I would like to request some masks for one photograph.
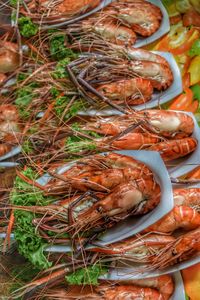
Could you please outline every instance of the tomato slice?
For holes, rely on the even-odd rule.
[[[193,93],[190,89],[186,87],[185,89],[185,93],[178,96],[169,107],[170,110],[184,110],[192,104],[193,98]]]

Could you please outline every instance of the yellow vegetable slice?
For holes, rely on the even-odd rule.
[[[189,0],[176,0],[176,7],[179,12],[184,13],[188,11],[188,10],[192,8],[192,6]]]
[[[195,57],[194,57],[191,62],[189,67],[188,72],[190,73],[191,85],[193,85],[199,82],[200,82],[200,55],[199,55]]]

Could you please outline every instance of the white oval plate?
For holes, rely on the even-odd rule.
[[[147,109],[159,106],[160,105],[166,103],[174,98],[181,93],[183,89],[181,76],[179,68],[172,54],[171,53],[156,51],[152,51],[155,53],[165,58],[168,62],[171,68],[174,78],[174,80],[171,86],[166,90],[162,92],[154,92],[151,100],[144,104],[133,106],[131,107],[134,109],[138,110]],[[108,108],[106,109],[99,110],[95,109],[89,109],[85,111],[81,111],[77,114],[87,116],[103,116],[120,115],[124,113],[112,108]]]
[[[157,181],[161,188],[161,200],[158,206],[152,211],[145,215],[138,217],[132,216],[114,226],[114,227],[109,229],[102,235],[99,238],[94,244],[98,243],[100,245],[107,245],[116,242],[129,237],[135,234],[140,232],[160,219],[172,209],[174,204],[173,198],[172,187],[168,172],[159,154],[159,153],[151,151],[115,151],[121,154],[130,156],[146,164],[153,172]],[[47,251],[59,252],[68,251],[71,249],[67,246],[51,246],[47,248]],[[48,182],[51,177],[47,174],[38,180],[39,184],[44,184]],[[66,167],[69,168],[68,164],[61,169],[59,169],[59,174],[63,173],[66,169]]]

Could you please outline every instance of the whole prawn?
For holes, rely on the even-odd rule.
[[[134,286],[136,285],[116,285],[107,283],[93,288],[89,286],[80,287],[76,286],[72,286],[69,288],[51,288],[45,291],[44,292],[45,299],[67,299],[72,300],[74,299],[79,300],[83,299],[94,300],[136,300],[134,299],[143,300],[149,300],[153,299],[158,300],[164,300],[168,299],[163,296],[160,292],[153,288]]]
[[[158,186],[152,187],[147,181],[134,183],[134,182],[125,184],[121,184],[114,188],[112,192],[99,200],[92,196],[82,197],[82,196],[75,198],[75,207],[72,202],[65,202],[64,207],[57,206],[39,207],[16,207],[16,209],[20,209],[28,211],[35,211],[35,213],[42,214],[48,210],[48,216],[41,218],[34,219],[33,223],[39,230],[46,231],[51,231],[56,233],[88,231],[89,232],[93,231],[95,228],[103,230],[132,215],[139,215],[147,213],[156,207],[160,200],[160,191]],[[59,219],[59,229],[56,225]],[[57,212],[55,216],[55,208]],[[63,212],[67,211],[67,215]],[[84,197],[85,202],[82,201]],[[55,222],[51,225],[54,220]]]
[[[153,34],[159,27],[162,19],[162,14],[160,8],[153,4],[147,1],[122,1],[124,0],[116,2],[118,3],[113,3],[109,6],[108,6],[106,10],[108,14],[112,14],[116,18],[124,24],[126,24],[131,27],[134,31],[140,35],[145,36],[149,36]]]
[[[138,161],[133,158],[115,153],[110,153],[104,156],[100,155],[94,155],[91,157],[79,160],[75,165],[64,173],[62,175],[60,180],[57,178],[50,180],[46,187],[46,191],[47,189],[49,194],[55,187],[56,189],[60,186],[63,188],[64,185],[70,184],[74,188],[85,192],[88,188],[99,191],[108,191],[116,186],[121,183],[128,182],[134,180],[140,180],[140,178],[148,179],[152,178],[152,173],[150,169],[144,164]]]
[[[151,263],[153,257],[158,255],[159,251],[164,248],[169,244],[175,241],[175,238],[172,236],[161,234],[146,233],[148,234],[137,235],[127,239],[104,247],[92,246],[88,251],[97,252],[105,256],[111,256],[112,261],[119,260],[131,261],[139,263]]]
[[[152,299],[159,300],[164,300],[165,298],[156,289],[145,287],[141,287],[129,284],[130,285],[116,285],[109,283],[111,284],[103,284],[99,286],[92,289],[88,286],[82,287],[80,288],[76,286],[70,288],[72,289],[53,289],[45,293],[48,299],[63,299],[74,299],[79,300],[83,299],[96,300],[136,300],[134,299],[143,300],[148,300]]]
[[[68,71],[72,82],[77,89],[81,87],[84,92],[84,96],[88,101],[88,97],[94,97],[95,101],[100,99],[112,106],[117,101],[124,101],[124,105],[129,104],[136,104],[143,103],[150,100],[152,95],[153,89],[154,88],[158,90],[165,90],[171,85],[174,79],[171,69],[168,63],[163,64],[151,61],[143,60],[131,60],[126,57],[122,58],[118,56],[113,57],[108,55],[92,54],[82,60],[78,59],[67,66]]]
[[[39,10],[37,4],[35,0],[32,0],[28,5],[29,11],[30,9],[32,13],[32,17],[35,18],[40,14],[38,13],[46,13],[48,17],[55,16],[59,14],[64,15],[69,17],[75,15],[79,14],[84,13],[89,10],[94,8],[100,4],[100,0],[77,0],[79,1],[74,0],[70,0],[70,2],[66,0],[62,0],[54,3],[48,0],[39,0]],[[34,17],[34,14],[33,14],[36,10],[37,13]],[[23,13],[27,13],[26,11],[22,10]]]
[[[148,131],[167,138],[182,138],[190,136],[193,132],[194,128],[194,122],[191,116],[185,113],[166,110],[158,110],[154,109],[152,110],[146,110],[139,112],[126,115],[110,117],[106,117],[98,119],[83,125],[83,130],[91,130],[104,135],[111,135],[113,136],[120,133],[126,129],[132,124],[136,124],[142,120],[143,123],[133,131],[139,132],[143,132],[144,128]]]

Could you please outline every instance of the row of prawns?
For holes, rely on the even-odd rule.
[[[60,153],[65,153],[70,155],[79,153],[80,155],[88,153],[122,150],[147,150],[159,152],[164,161],[173,165],[172,161],[182,157],[186,157],[197,149],[198,143],[197,138],[193,135],[194,129],[194,121],[191,116],[183,112],[179,112],[160,110],[144,110],[139,112],[134,112],[130,114],[110,117],[99,117],[93,118],[84,123],[82,118],[79,119],[80,123],[77,124],[77,128],[70,130],[70,126],[63,126],[59,129],[53,131],[53,135],[50,139],[50,131],[48,131],[49,137],[49,141],[45,146],[47,151],[50,151],[50,147]],[[17,108],[10,104],[0,105],[0,127],[1,131],[0,138],[1,142],[0,147],[0,155],[2,156],[11,150],[13,146],[20,144],[23,139],[23,127],[20,120]],[[72,145],[68,143],[69,135],[73,136],[77,134],[84,138],[85,136],[90,138],[77,141],[77,143]],[[44,134],[45,130],[44,126],[40,128]],[[91,133],[98,134],[98,137],[94,137]],[[53,141],[51,145],[50,140]]]
[[[196,150],[198,143],[197,139],[192,136],[194,129],[194,122],[192,117],[186,113],[180,112],[161,110],[157,110],[146,110],[135,112],[125,115],[106,117],[97,117],[90,120],[86,123],[80,124],[80,128],[85,131],[98,133],[100,136],[87,143],[96,146],[95,149],[100,151],[123,150],[142,150],[158,151],[165,162],[171,161],[186,156]],[[75,144],[73,148],[75,151],[80,150],[79,144],[77,142],[77,149]]]
[[[84,286],[66,286],[66,284],[58,284],[54,287],[44,291],[45,299],[52,299],[56,300],[65,299],[72,300],[74,299],[79,300],[83,299],[94,300],[145,300],[152,300],[150,299],[159,300],[169,300],[174,291],[174,282],[172,276],[167,275],[163,275],[158,277],[152,278],[133,280],[111,281],[105,281],[101,280],[99,286],[92,287],[88,285]]]
[[[136,49],[129,47],[124,48],[123,46],[112,44],[105,44],[101,47],[98,42],[91,44],[90,50],[98,52],[96,54],[92,53],[85,55],[87,57],[79,58],[66,66],[73,84],[79,91],[81,96],[93,103],[98,100],[98,107],[103,108],[108,105],[120,111],[124,111],[123,107],[129,109],[129,106],[134,106],[145,103],[152,100],[154,91],[165,91],[173,84],[174,76],[169,63],[166,59],[158,54],[142,49]],[[74,49],[84,51],[90,51],[78,41],[77,43],[73,43],[71,47]]]
[[[91,10],[104,2],[100,0],[78,0],[80,1],[72,0],[63,0],[57,1],[41,0],[37,1],[33,0],[27,6],[22,6],[20,9],[20,13],[31,18],[35,23],[42,24],[46,24],[46,28],[52,25],[61,23],[64,21],[69,20],[74,24],[76,32],[80,29],[79,33],[83,35],[83,39],[98,38],[99,36],[109,41],[125,45],[132,45],[136,42],[137,35],[144,37],[150,36],[159,29],[163,16],[159,7],[149,2],[144,0],[130,1],[118,0],[106,6],[105,8],[83,21],[77,22],[83,17],[75,18],[73,23],[73,17],[82,15],[87,11]]]
[[[153,299],[166,300],[170,299],[174,291],[174,283],[172,278],[167,275],[156,277],[137,280],[131,279],[131,275],[138,275],[138,273],[151,272],[166,271],[182,262],[198,255],[200,244],[200,217],[199,208],[200,188],[174,188],[173,192],[175,205],[173,209],[160,220],[146,229],[141,233],[124,240],[106,246],[102,246],[92,241],[92,237],[81,237],[80,231],[76,232],[77,227],[81,219],[77,218],[79,212],[84,209],[89,211],[89,215],[84,214],[85,221],[82,220],[82,225],[89,224],[93,219],[91,207],[87,210],[83,203],[77,202],[77,197],[74,197],[74,205],[69,205],[67,199],[58,203],[68,209],[68,217],[71,221],[73,226],[73,246],[75,250],[77,245],[82,246],[74,252],[73,259],[73,268],[69,267],[69,259],[68,255],[63,253],[62,258],[63,261],[68,257],[67,263],[63,263],[51,268],[45,272],[45,276],[30,283],[21,289],[16,291],[17,296],[28,293],[37,294],[41,292],[41,287],[51,287],[43,290],[44,295],[49,299],[81,299],[86,296],[89,299],[111,299],[116,300],[135,299],[148,300]],[[100,281],[100,286],[92,288],[88,286],[75,287],[69,287],[63,282],[64,276],[74,271],[74,269],[81,268],[81,263],[84,254],[85,258],[82,268],[89,264],[101,263],[103,265],[112,262],[112,268],[119,271],[121,275],[120,281],[112,281],[110,282]],[[38,228],[42,222],[41,228],[37,230],[44,235],[41,236],[51,242],[47,235],[48,229],[58,234],[66,232],[69,228],[68,226],[62,231],[58,230],[58,224],[61,225],[61,220],[59,213],[64,211],[61,209],[52,211],[56,206],[48,207],[48,213],[40,219],[40,222],[33,221]],[[93,209],[98,208],[97,214],[102,213],[103,223],[109,220],[116,223],[121,219],[122,211],[118,206],[105,216],[105,207],[99,209],[98,205],[93,204]],[[72,240],[53,237],[53,244],[65,245],[68,241],[71,245]],[[45,213],[40,209],[34,208],[37,213],[41,214]],[[97,233],[95,229],[96,224],[92,223],[92,232]],[[51,213],[57,216],[59,221],[55,222],[55,217],[50,217]],[[129,276],[127,280],[123,279],[123,272]],[[54,254],[52,260],[56,261],[60,259]],[[102,204],[102,200],[96,199],[96,203]],[[47,224],[49,222],[47,227],[42,223],[44,218]],[[85,188],[81,180],[81,189]],[[56,231],[53,228],[52,224],[54,224]],[[27,209],[32,211],[33,207]],[[90,246],[85,248],[89,242]],[[129,195],[129,200],[133,197]],[[81,230],[86,230],[82,226]],[[61,180],[60,177],[55,180]],[[19,209],[25,209],[21,207]]]

